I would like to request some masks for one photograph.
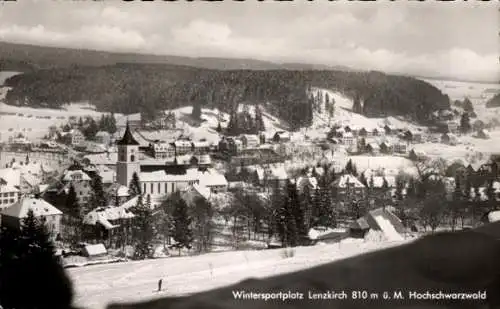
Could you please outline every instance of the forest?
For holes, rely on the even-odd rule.
[[[498,93],[486,103],[486,107],[490,107],[491,108],[496,107],[500,107],[500,93]]]
[[[14,76],[5,81],[6,86],[13,87],[7,94],[6,103],[11,105],[53,108],[58,108],[70,102],[88,101],[104,112],[129,113],[142,112],[145,118],[154,117],[158,110],[170,109],[188,105],[217,108],[230,114],[239,103],[260,104],[276,116],[287,122],[292,129],[308,125],[312,118],[312,103],[308,91],[313,87],[327,88],[339,92],[355,100],[361,108],[356,111],[371,117],[380,116],[404,116],[410,119],[421,122],[427,121],[433,111],[449,108],[450,102],[449,98],[431,85],[415,78],[391,75],[378,72],[350,72],[326,70],[322,71],[318,70],[213,70],[173,65],[120,63],[115,65],[97,67],[75,66],[64,68],[45,69]]]

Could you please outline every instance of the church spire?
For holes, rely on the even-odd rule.
[[[125,133],[124,134],[122,138],[122,139],[117,142],[117,145],[138,145],[140,144],[136,141],[131,132],[128,120],[127,120]]]

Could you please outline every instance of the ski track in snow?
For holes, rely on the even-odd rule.
[[[260,278],[303,269],[381,248],[403,243],[406,241],[390,242],[368,242],[358,241],[336,244],[294,248],[295,256],[288,258],[284,258],[282,249],[255,251],[243,251],[214,253],[190,257],[174,257],[161,259],[92,266],[68,269],[68,273],[73,280],[76,291],[75,305],[91,309],[101,309],[111,302],[124,302],[153,299],[159,297],[185,295],[228,285],[250,277]],[[163,293],[156,293],[157,283],[160,278],[163,279]]]

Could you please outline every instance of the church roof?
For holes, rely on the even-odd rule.
[[[139,144],[135,139],[132,134],[130,130],[130,128],[128,123],[127,121],[126,129],[122,139],[117,142],[117,145],[136,145],[138,146]]]

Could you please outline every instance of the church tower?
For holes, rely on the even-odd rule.
[[[127,123],[126,129],[122,139],[117,142],[118,154],[118,160],[116,168],[117,182],[122,185],[128,187],[132,178],[132,177],[135,172],[139,176],[140,171],[139,154],[139,144],[134,138],[131,132],[128,121]]]

